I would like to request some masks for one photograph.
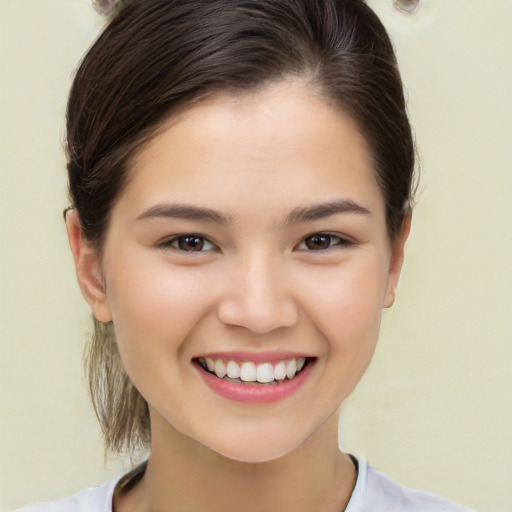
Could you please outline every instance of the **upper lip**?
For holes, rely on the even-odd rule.
[[[206,358],[219,359],[226,361],[232,360],[244,362],[244,361],[261,363],[266,362],[277,362],[289,359],[298,358],[309,358],[314,357],[304,352],[284,350],[257,352],[240,350],[238,351],[223,351],[204,353],[194,359]]]

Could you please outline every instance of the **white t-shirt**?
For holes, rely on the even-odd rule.
[[[476,512],[471,509],[448,501],[432,494],[403,487],[382,473],[368,465],[364,459],[357,459],[358,465],[358,475],[352,495],[344,512]],[[120,477],[116,477],[100,486],[86,489],[73,496],[53,502],[40,503],[21,508],[12,512],[112,512],[112,506],[113,492]]]

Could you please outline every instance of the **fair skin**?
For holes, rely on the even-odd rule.
[[[356,477],[354,465],[338,448],[337,429],[339,407],[367,369],[377,341],[382,308],[393,305],[409,223],[392,243],[387,232],[383,197],[375,178],[368,146],[351,119],[325,102],[310,86],[290,79],[247,95],[217,95],[173,117],[133,161],[129,182],[113,208],[101,259],[82,237],[76,212],[67,216],[68,231],[81,288],[98,321],[113,321],[122,359],[130,378],[149,404],[152,433],[152,449],[144,479],[116,503],[116,511],[216,512],[249,511],[340,512],[349,501]],[[271,387],[267,384],[227,383],[227,395],[216,385],[221,379],[203,368],[206,358],[277,365],[279,361],[306,357],[304,371],[281,383],[301,382],[295,386]],[[271,398],[259,400],[230,394],[234,386],[269,391]],[[289,389],[283,397],[271,395],[277,389]]]

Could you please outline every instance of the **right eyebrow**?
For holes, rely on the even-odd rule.
[[[193,205],[181,204],[158,204],[145,211],[137,217],[136,221],[153,218],[176,218],[194,220],[207,221],[226,226],[232,223],[232,217],[221,213],[215,210],[207,208],[199,207]]]

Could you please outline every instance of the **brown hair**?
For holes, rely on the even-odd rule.
[[[411,196],[414,161],[414,145],[405,105],[403,90],[391,42],[380,20],[362,0],[125,0],[80,64],[70,94],[67,113],[67,149],[70,199],[79,214],[84,237],[100,251],[112,208],[127,182],[130,159],[174,111],[215,92],[247,92],[289,76],[303,76],[330,101],[352,117],[365,137],[371,150],[377,179],[385,200],[388,231],[392,238],[399,233]],[[88,351],[89,382],[96,412],[102,425],[107,447],[116,450],[149,444],[150,434],[147,404],[130,382],[122,366],[111,325],[102,325],[95,321],[95,333]]]

